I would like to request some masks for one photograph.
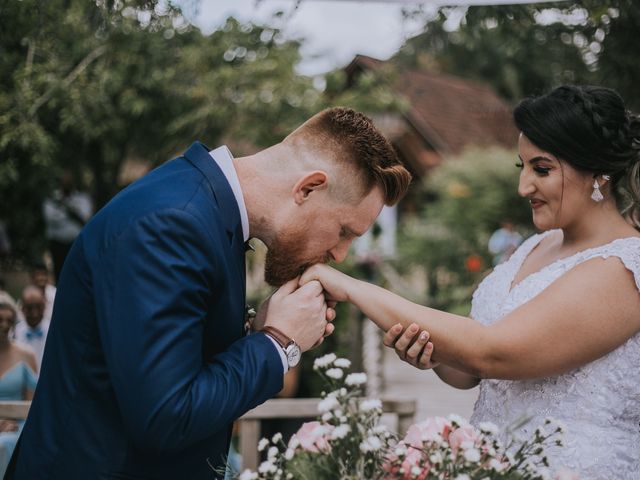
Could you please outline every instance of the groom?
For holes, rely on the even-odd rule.
[[[327,307],[321,287],[316,281],[296,290],[296,277],[311,263],[343,260],[353,239],[367,230],[385,204],[394,204],[406,191],[410,178],[391,147],[366,117],[350,109],[334,108],[318,113],[278,144],[251,156],[234,159],[225,146],[212,150],[197,142],[182,156],[159,167],[120,193],[87,224],[72,248],[61,275],[38,388],[6,478],[23,480],[154,479],[213,479],[216,475],[211,468],[223,466],[233,420],[275,395],[282,387],[283,374],[299,360],[299,355],[331,333],[333,312]],[[267,309],[260,312],[251,332],[245,335],[245,243],[250,236],[262,240],[268,248],[264,278],[280,288],[271,298]]]

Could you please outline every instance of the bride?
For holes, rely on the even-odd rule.
[[[505,428],[526,414],[534,418],[521,429],[528,436],[548,416],[565,423],[564,446],[547,451],[553,470],[565,465],[579,473],[583,479],[637,478],[640,467],[640,223],[640,119],[627,111],[618,93],[603,87],[562,86],[543,96],[522,101],[514,111],[515,122],[521,133],[518,141],[520,177],[518,192],[530,201],[534,225],[541,233],[526,240],[507,262],[500,265],[480,284],[473,297],[471,319],[414,304],[381,288],[354,279],[322,264],[305,271],[300,283],[319,279],[331,300],[352,302],[386,332],[385,345],[394,347],[402,359],[419,368],[433,368],[442,380],[459,389],[481,385],[471,422],[490,421]]]

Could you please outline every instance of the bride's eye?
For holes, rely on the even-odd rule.
[[[519,162],[515,163],[515,166],[520,169],[521,169],[525,166],[524,165],[522,162]]]
[[[539,174],[542,175],[548,175],[550,170],[552,169],[544,167],[540,167],[536,166],[538,167],[534,167],[534,171]]]

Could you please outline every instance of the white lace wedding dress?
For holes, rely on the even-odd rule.
[[[563,439],[564,446],[547,449],[552,471],[564,466],[579,473],[581,480],[640,479],[640,333],[615,350],[595,361],[562,375],[536,380],[481,380],[479,395],[471,421],[474,425],[487,420],[501,427],[508,426],[526,414],[534,418],[520,430],[525,438],[531,438],[536,427],[542,425],[545,417],[554,417],[567,427]],[[484,324],[492,324],[537,295],[566,272],[580,263],[596,257],[618,257],[627,269],[632,272],[637,286],[640,291],[640,238],[620,239],[606,245],[583,251],[555,262],[527,277],[511,289],[512,281],[530,251],[546,236],[554,232],[546,232],[526,240],[507,262],[497,266],[492,274],[485,278],[474,293],[471,316]]]

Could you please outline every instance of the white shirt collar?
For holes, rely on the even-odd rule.
[[[212,157],[221,169],[231,188],[237,202],[241,218],[242,230],[245,243],[249,238],[249,227],[248,214],[244,200],[243,195],[237,173],[233,164],[233,157],[227,146],[223,145],[209,152]]]

